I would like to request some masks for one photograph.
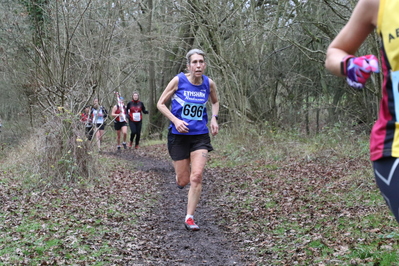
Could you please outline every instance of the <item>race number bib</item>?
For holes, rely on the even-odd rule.
[[[140,118],[140,113],[133,113],[133,121],[137,121],[135,122],[141,121]]]
[[[190,103],[185,102],[183,106],[182,114],[182,118],[185,118],[191,120],[202,120],[203,118],[203,113],[205,106],[204,104],[200,104]]]

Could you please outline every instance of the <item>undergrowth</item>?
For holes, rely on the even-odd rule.
[[[232,234],[238,234],[244,244],[243,253],[252,254],[252,259],[262,265],[395,265],[399,259],[399,237],[397,232],[397,223],[389,211],[375,183],[369,156],[369,138],[367,134],[359,135],[354,132],[334,129],[312,136],[301,135],[294,132],[268,129],[261,132],[246,128],[237,134],[227,130],[213,139],[213,145],[218,152],[212,153],[209,165],[213,171],[220,171],[221,180],[214,181],[220,186],[220,198],[215,200],[215,204],[223,204],[229,211],[223,219],[224,223],[237,225]],[[223,170],[226,166],[230,168],[228,174]]]
[[[352,131],[348,131],[341,129],[326,130],[318,134],[310,136],[301,134],[295,131],[279,130],[270,127],[260,130],[250,126],[244,126],[236,129],[222,128],[220,133],[212,139],[212,144],[218,152],[218,162],[212,161],[213,165],[220,163],[224,165],[233,166],[240,165],[259,160],[270,161],[288,161],[291,159],[303,159],[310,160],[318,158],[323,158],[327,160],[332,160],[342,158],[346,158],[357,159],[355,158],[367,159],[369,150],[368,142],[369,138],[366,134],[358,134]]]

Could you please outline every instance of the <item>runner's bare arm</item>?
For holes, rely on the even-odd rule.
[[[216,115],[217,116],[219,112],[219,102],[217,94],[217,90],[215,82],[213,80],[209,79],[210,83],[210,97],[212,106],[212,110],[211,127],[211,133],[214,137],[217,133],[218,135],[219,128],[217,120],[215,116]]]
[[[340,67],[341,61],[346,55],[354,55],[366,38],[375,28],[377,24],[379,1],[377,0],[360,0],[356,6],[348,22],[339,33],[328,47],[325,65],[327,69],[337,76],[342,76]]]
[[[185,126],[189,124],[179,119],[175,116],[174,116],[166,105],[171,99],[177,89],[178,85],[179,79],[176,75],[169,83],[160,97],[158,101],[157,106],[158,110],[166,117],[175,125],[176,129],[183,132],[188,131],[188,128]]]
[[[114,106],[112,109],[111,115],[112,117],[116,117],[120,115],[121,114],[116,114],[117,106]]]

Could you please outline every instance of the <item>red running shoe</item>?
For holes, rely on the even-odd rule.
[[[185,222],[185,226],[187,230],[192,231],[196,231],[200,230],[199,226],[195,224],[194,220],[192,218],[188,218]]]

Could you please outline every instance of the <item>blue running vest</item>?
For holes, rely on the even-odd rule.
[[[171,112],[178,118],[188,123],[189,133],[179,133],[176,129],[173,123],[169,124],[173,134],[188,135],[196,135],[210,133],[207,126],[208,118],[206,107],[210,92],[209,78],[203,74],[202,77],[203,81],[201,85],[192,85],[184,73],[180,73],[177,75],[179,79],[177,91],[175,93],[172,97],[171,104]]]

